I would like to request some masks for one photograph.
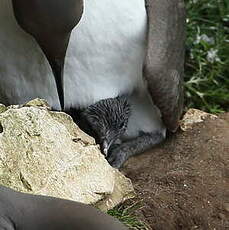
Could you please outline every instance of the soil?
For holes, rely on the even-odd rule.
[[[193,125],[193,128],[185,132],[179,131],[170,137],[161,145],[148,152],[133,158],[129,159],[122,170],[128,177],[132,179],[137,195],[136,199],[131,202],[141,202],[142,208],[135,214],[142,219],[149,227],[149,229],[158,230],[171,230],[175,229],[194,230],[206,230],[210,229],[220,230],[229,229],[229,112],[220,118],[214,119],[208,118],[204,122]]]

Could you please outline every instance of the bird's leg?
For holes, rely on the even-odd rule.
[[[127,159],[132,156],[143,152],[150,149],[161,142],[165,139],[165,135],[162,132],[158,131],[157,132],[151,133],[147,133],[141,132],[140,135],[136,138],[122,143],[122,144],[113,146],[108,153],[107,161],[108,159],[108,161],[111,165],[112,166],[116,168],[120,168]]]

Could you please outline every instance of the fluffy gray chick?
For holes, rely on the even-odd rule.
[[[157,130],[153,132],[146,132],[140,131],[138,136],[135,138],[126,140],[123,136],[127,128],[128,122],[130,115],[131,111],[131,107],[127,97],[122,96],[122,97],[111,98],[102,100],[86,108],[81,114],[81,123],[87,124],[87,132],[95,138],[97,143],[99,143],[102,151],[111,165],[116,168],[120,168],[129,157],[143,152],[150,149],[156,145],[162,142],[165,138],[165,134],[163,131]]]
[[[127,98],[119,96],[115,98],[110,98],[102,100],[86,108],[81,114],[81,123],[83,119],[86,123],[87,121],[88,129],[92,129],[93,134],[92,134],[100,145],[101,149],[105,156],[108,156],[108,152],[111,146],[119,141],[119,140],[125,132],[126,130],[131,110],[130,105],[128,102]]]

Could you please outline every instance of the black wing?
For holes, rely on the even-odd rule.
[[[184,58],[185,25],[185,9],[183,0],[146,0],[146,8],[148,16],[148,47],[143,72],[148,84],[149,91],[155,104],[161,111],[164,123],[170,131],[176,131],[179,124],[179,120],[183,110],[183,80]]]
[[[15,17],[19,25],[27,32],[33,36],[36,40],[40,47],[43,51],[51,67],[55,78],[56,84],[62,110],[64,108],[64,89],[63,76],[64,62],[67,48],[69,41],[70,35],[72,30],[78,23],[82,15],[83,9],[83,0],[70,0],[66,1],[62,0],[12,0],[14,12]]]

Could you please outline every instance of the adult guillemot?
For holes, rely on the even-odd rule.
[[[62,199],[51,197],[27,194],[18,192],[0,185],[0,229],[9,230],[80,230],[127,230],[127,228],[112,217],[105,214],[93,207],[80,203]]]
[[[107,2],[107,0],[84,0],[84,10],[81,20],[77,23],[81,16],[82,4],[77,5],[77,21],[72,17],[74,23],[69,27],[64,24],[52,23],[53,17],[58,17],[62,7],[64,12],[71,12],[71,4],[79,4],[77,0],[68,0],[69,4],[58,0],[59,7],[55,13],[56,7],[50,7],[54,0],[30,1],[33,7],[35,3],[42,2],[42,9],[40,17],[53,28],[65,28],[68,35],[74,24],[77,24],[71,35],[65,59],[64,81],[65,95],[65,109],[71,108],[80,109],[85,108],[103,99],[115,97],[119,95],[128,95],[132,105],[132,110],[126,134],[129,139],[138,138],[139,132],[159,134],[164,140],[166,129],[176,131],[182,110],[183,100],[183,62],[184,40],[184,5],[182,0],[169,1],[165,0],[115,0]],[[15,19],[13,11],[12,2],[8,0],[2,0],[0,7],[0,102],[7,104],[19,104],[36,97],[41,97],[46,99],[55,110],[60,108],[55,85],[50,67],[45,57],[34,40],[20,28]],[[59,73],[56,78],[61,101],[63,101],[61,90],[62,82],[58,80],[62,77],[63,61],[62,68],[57,69]],[[36,39],[49,60],[50,58],[44,48],[50,49],[52,42],[43,44],[40,39]],[[16,13],[16,17],[23,28],[35,37],[38,35],[25,28],[27,21],[21,24]],[[42,33],[42,26],[38,23],[35,28]],[[54,75],[56,71],[50,60],[52,67]],[[29,12],[25,12],[20,17],[22,18]],[[59,33],[53,33],[54,37],[59,36]],[[50,42],[52,37],[52,30],[50,30]],[[32,18],[31,24],[36,19]],[[20,8],[20,4],[14,7]],[[15,12],[21,12],[16,8]],[[63,38],[62,43],[66,45]],[[62,51],[62,61],[64,55]],[[25,9],[29,11],[30,7]]]

